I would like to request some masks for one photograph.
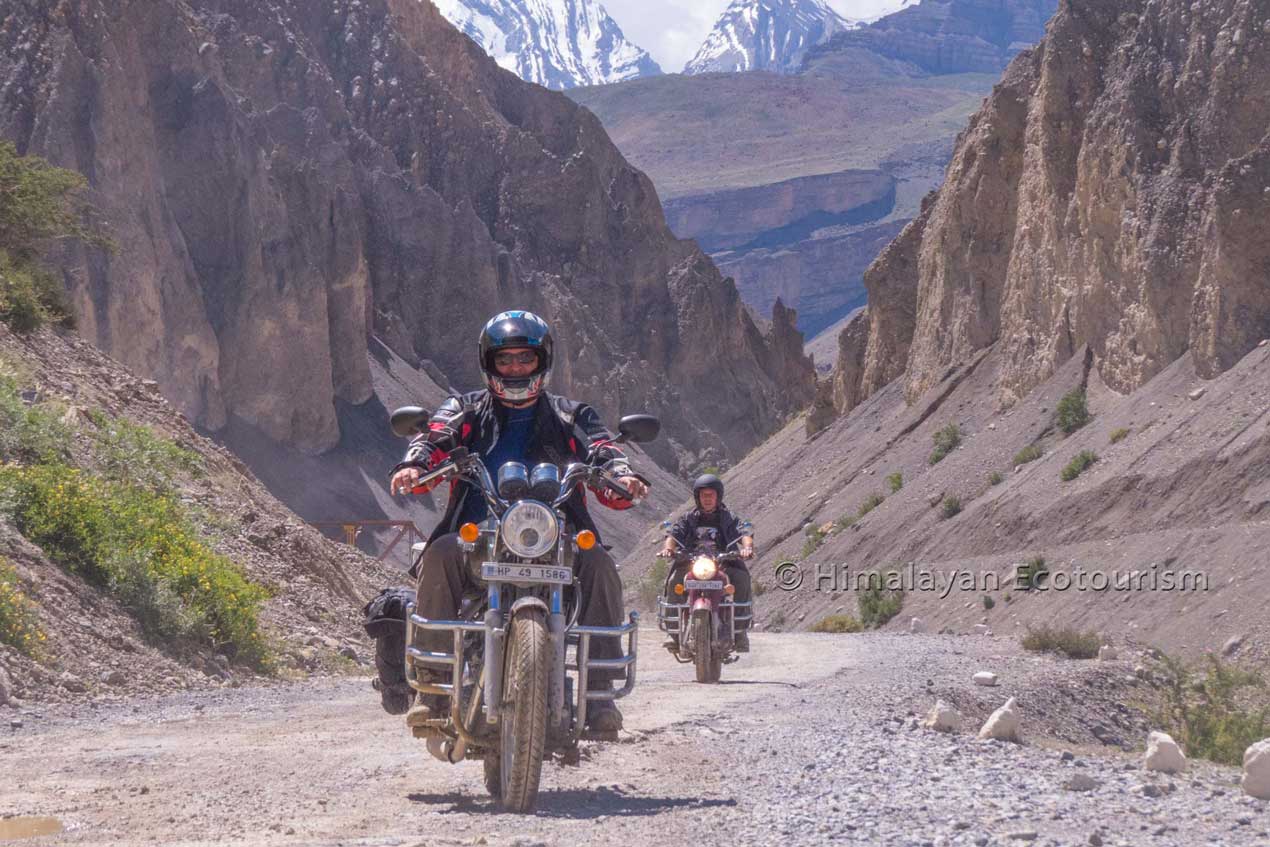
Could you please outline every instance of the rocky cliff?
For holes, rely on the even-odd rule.
[[[556,388],[591,400],[608,417],[642,408],[661,414],[668,427],[657,457],[672,466],[748,449],[811,396],[810,363],[791,352],[779,319],[765,338],[743,309],[735,289],[694,246],[672,237],[651,183],[620,156],[592,114],[501,69],[427,4],[412,0],[204,0],[145,3],[87,0],[10,5],[0,25],[0,133],[27,151],[86,174],[119,248],[113,255],[68,251],[60,261],[86,337],[154,380],[194,422],[215,433],[235,425],[311,456],[341,443],[340,408],[376,409],[371,336],[402,361],[466,387],[476,383],[473,341],[487,316],[510,305],[538,310],[554,323],[561,344]]]
[[[1270,211],[1270,42],[1270,3],[1236,0],[1205,3],[1065,0],[1039,48],[1018,58],[961,137],[943,189],[865,275],[870,300],[868,332],[844,338],[837,391],[841,413],[901,375],[910,401],[940,382],[952,368],[992,345],[1004,356],[994,394],[1003,406],[1015,403],[1087,345],[1103,381],[1119,392],[1137,388],[1189,351],[1201,376],[1210,378],[1232,366],[1270,332],[1270,244],[1261,233]]]

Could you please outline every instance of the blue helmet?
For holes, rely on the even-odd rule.
[[[518,403],[536,399],[546,387],[552,365],[554,344],[550,329],[546,322],[535,314],[525,311],[507,311],[495,316],[484,326],[479,339],[479,360],[485,382],[491,393],[499,399]],[[494,358],[499,349],[528,348],[537,353],[538,361],[534,372],[525,377],[512,378],[500,376],[495,366]]]

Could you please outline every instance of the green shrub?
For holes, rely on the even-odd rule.
[[[783,610],[777,610],[771,617],[768,622],[768,628],[772,630],[778,630],[786,624],[787,620],[786,616]]]
[[[206,643],[246,663],[262,666],[269,660],[258,617],[259,607],[267,595],[263,588],[249,581],[233,563],[204,546],[175,499],[127,483],[113,481],[67,466],[0,467],[0,491],[19,531],[62,567],[107,590],[137,617],[146,633],[156,639]]]
[[[1046,626],[1035,628],[1029,627],[1022,640],[1023,649],[1033,652],[1057,653],[1074,659],[1089,659],[1096,658],[1102,643],[1101,637],[1095,632],[1084,632],[1069,628],[1061,628]]]
[[[949,495],[942,501],[942,518],[946,520],[952,518],[961,513],[963,508],[960,499],[955,496]]]
[[[961,444],[962,436],[959,427],[956,423],[950,423],[935,433],[933,437],[935,448],[929,459],[929,464],[933,465],[941,462],[944,458]]]
[[[1127,428],[1118,428],[1110,434],[1110,444],[1116,444],[1122,441],[1130,435],[1130,430]]]
[[[889,587],[896,582],[891,578],[894,572],[883,574],[877,572],[868,574],[865,585],[857,594],[857,601],[860,614],[860,623],[866,628],[875,629],[884,625],[901,611],[903,603],[903,592]]]
[[[86,182],[80,174],[52,166],[35,156],[20,157],[13,142],[0,141],[0,304],[0,320],[18,332],[29,332],[49,321],[70,322],[59,281],[39,265],[41,254],[56,239],[78,239],[94,246],[110,248],[111,244],[83,222],[91,210],[82,197]]]
[[[205,476],[201,456],[157,435],[147,427],[122,418],[112,419],[95,409],[88,416],[98,428],[95,438],[97,448],[105,474],[110,478],[158,491],[171,488],[179,478]]]
[[[837,520],[834,525],[836,530],[840,532],[852,527],[857,523],[858,519],[855,515],[844,515]]]
[[[809,526],[805,533],[806,540],[800,553],[800,559],[806,559],[822,546],[827,536],[818,526]]]
[[[670,563],[668,559],[658,557],[654,560],[652,565],[639,584],[639,595],[644,608],[655,609],[659,598],[663,594],[665,583],[670,571]]]
[[[1019,591],[1029,591],[1042,585],[1051,573],[1044,557],[1037,556],[1018,568],[1016,574],[1016,583]]]
[[[820,633],[832,633],[837,634],[856,633],[862,630],[861,624],[853,616],[842,614],[844,615],[832,615],[824,618],[812,625],[811,632]]]
[[[1012,464],[1016,467],[1022,465],[1035,461],[1043,457],[1044,453],[1042,449],[1037,445],[1033,444],[1026,447],[1021,450],[1014,456]]]
[[[0,642],[14,648],[20,653],[29,657],[37,657],[42,651],[46,637],[39,627],[33,603],[23,593],[15,571],[8,562],[0,557]]]
[[[1003,475],[999,472],[995,471],[988,474],[988,482],[989,486],[995,487],[1003,482]]]
[[[1090,416],[1087,405],[1086,393],[1083,388],[1076,388],[1064,395],[1059,401],[1056,412],[1056,422],[1058,426],[1065,434],[1070,435],[1084,426],[1089,422]]]
[[[1155,716],[1160,725],[1181,744],[1188,755],[1238,767],[1248,746],[1270,735],[1270,693],[1263,678],[1255,673],[1223,663],[1218,657],[1209,655],[1202,678],[1179,660],[1165,655],[1162,659],[1163,704]]]
[[[54,409],[38,406],[28,407],[21,398],[16,380],[10,375],[0,372],[0,461],[28,464],[66,461],[69,457],[68,447],[73,443],[74,431],[63,422]]]
[[[858,517],[862,518],[879,506],[885,501],[884,495],[875,493],[868,496],[861,504],[858,511]]]
[[[995,606],[995,600],[991,596],[987,595],[983,595],[982,599],[982,603],[985,610],[992,610]]]
[[[903,487],[903,475],[899,471],[886,477],[886,482],[892,494],[899,492]]]
[[[1093,451],[1085,450],[1080,453],[1066,466],[1062,470],[1060,475],[1062,480],[1066,482],[1074,480],[1078,477],[1089,467],[1098,461],[1099,457]]]

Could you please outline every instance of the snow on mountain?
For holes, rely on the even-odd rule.
[[[661,69],[647,52],[627,40],[616,23],[596,0],[433,0],[442,14],[452,23],[479,44],[501,66],[526,80],[555,89],[611,83],[661,73]]]
[[[917,0],[891,0],[880,9],[876,3],[868,3],[868,13],[844,17],[822,0],[734,0],[722,14],[704,43],[683,71],[687,74],[765,70],[786,73],[797,71],[807,50],[843,30],[857,28],[908,6]],[[839,7],[850,4],[838,3]]]

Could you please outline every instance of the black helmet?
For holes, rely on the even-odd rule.
[[[694,500],[699,509],[701,505],[700,500],[700,492],[705,489],[712,489],[717,493],[719,504],[723,501],[724,488],[723,483],[715,474],[706,474],[698,477],[694,484],[693,489]]]
[[[536,399],[547,384],[553,360],[553,339],[547,323],[533,313],[525,311],[506,311],[492,318],[484,327],[479,337],[479,352],[480,366],[487,386],[493,395],[505,401],[520,402]],[[533,373],[526,377],[510,378],[500,376],[495,367],[494,356],[499,349],[530,348],[538,354],[538,364]]]

